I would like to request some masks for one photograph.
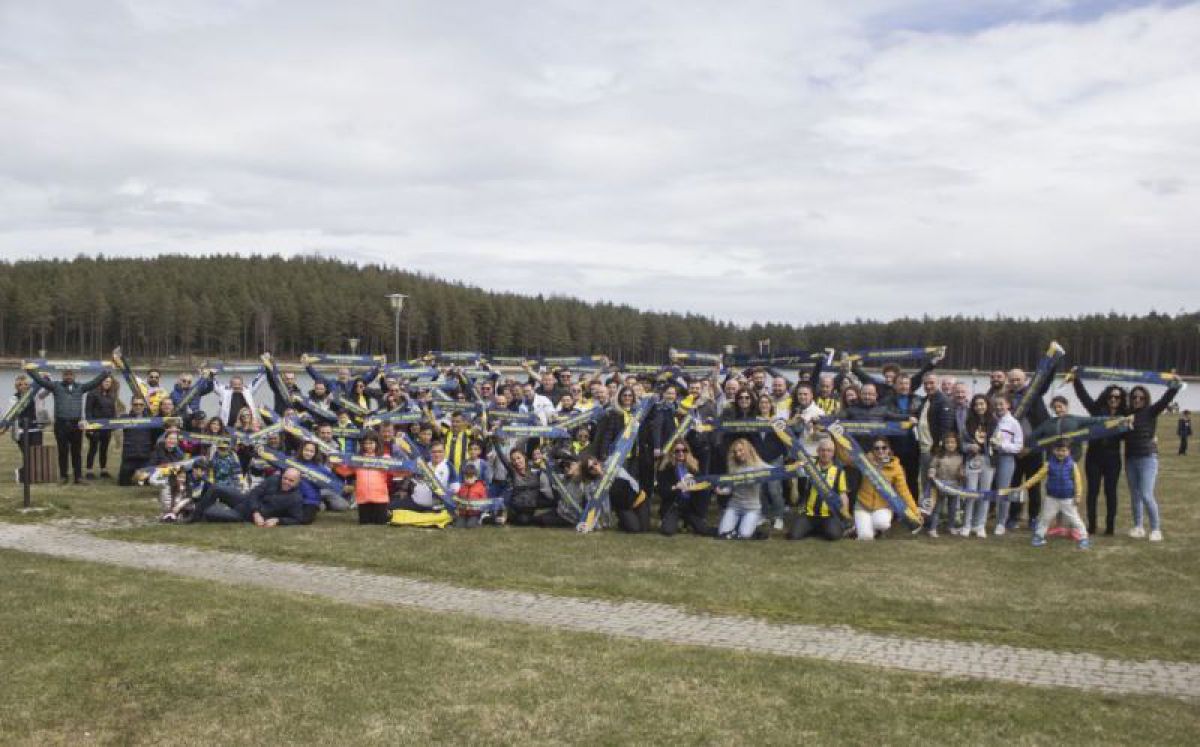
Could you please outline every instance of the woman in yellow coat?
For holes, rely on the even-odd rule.
[[[857,501],[853,513],[858,540],[872,540],[889,529],[894,518],[892,507],[871,481],[864,476],[857,495]],[[873,438],[867,459],[887,481],[906,504],[908,517],[918,517],[919,513],[915,502],[909,490],[902,465],[893,455],[889,441],[885,436]],[[839,440],[838,452],[843,461],[850,462],[850,456]]]

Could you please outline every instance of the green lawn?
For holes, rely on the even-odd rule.
[[[157,743],[174,744],[389,743],[724,743],[793,744],[803,741],[866,743],[1192,743],[1200,728],[1200,712],[1194,704],[1166,698],[1115,697],[1057,689],[1033,689],[806,661],[631,641],[390,609],[366,608],[0,550],[5,578],[0,596],[0,744]]]
[[[1028,547],[1028,532],[984,540],[913,538],[902,532],[877,543],[770,542],[726,543],[691,537],[631,536],[608,532],[582,538],[571,531],[488,527],[472,531],[428,531],[356,526],[352,516],[323,515],[313,527],[263,532],[250,527],[208,526],[155,526],[111,532],[108,536],[249,552],[275,558],[351,566],[379,572],[445,580],[459,584],[607,598],[660,601],[703,611],[743,614],[783,621],[850,625],[858,629],[1100,653],[1115,657],[1200,661],[1200,511],[1195,500],[1200,457],[1179,458],[1165,447],[1159,486],[1167,542],[1157,545],[1121,536],[1097,539],[1094,551],[1083,554],[1061,539],[1042,551]],[[38,500],[53,509],[36,515],[16,514],[16,492],[3,496],[0,519],[23,520],[118,514],[155,515],[152,489],[39,487]],[[1129,526],[1127,492],[1122,484],[1120,527]],[[1164,418],[1164,445],[1171,443]]]

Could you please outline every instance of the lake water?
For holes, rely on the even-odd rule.
[[[7,406],[9,398],[14,393],[13,380],[19,371],[15,369],[0,369],[0,405]],[[1193,383],[1176,398],[1182,408],[1194,411],[1200,410],[1200,386]],[[1062,382],[1061,376],[1052,387],[1047,399],[1056,394],[1062,394],[1070,399],[1072,412],[1079,414],[1084,412],[1074,395],[1073,387],[1069,385],[1059,389]],[[985,392],[988,387],[988,376],[982,375],[961,374],[956,376],[957,380],[967,382],[972,388],[972,392]],[[201,407],[207,413],[211,415],[218,411],[218,398],[212,393],[202,399]],[[256,394],[263,401],[256,403],[270,405],[273,400],[268,387],[264,383]],[[180,372],[163,370],[163,384],[172,387]],[[311,379],[302,371],[297,377],[302,390],[307,391],[312,385]],[[1100,382],[1090,382],[1088,389],[1095,394],[1106,386]],[[124,403],[129,404],[128,389],[121,380],[122,391],[120,398]],[[1157,398],[1164,391],[1164,387],[1150,386],[1151,396]],[[79,375],[78,380],[87,380],[89,376]]]

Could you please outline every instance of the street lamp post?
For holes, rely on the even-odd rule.
[[[394,355],[397,362],[401,360],[399,352],[399,325],[400,315],[407,297],[407,295],[396,293],[386,295],[394,311]]]

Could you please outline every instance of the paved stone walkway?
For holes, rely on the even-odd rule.
[[[0,524],[0,548],[167,573],[194,578],[316,596],[353,604],[382,604],[637,639],[824,660],[953,677],[963,677],[1035,686],[1063,687],[1123,694],[1161,695],[1191,699],[1200,698],[1200,665],[1160,661],[1130,661],[1107,659],[1095,655],[865,633],[848,628],[772,623],[750,618],[694,614],[667,605],[639,602],[614,602],[509,591],[475,589],[341,568],[261,559],[249,555],[104,539],[84,533],[43,525]]]

